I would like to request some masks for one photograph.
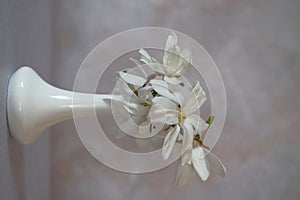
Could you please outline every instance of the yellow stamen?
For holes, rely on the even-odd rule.
[[[185,113],[181,112],[178,114],[178,119],[179,123],[183,122],[186,118],[187,117]]]
[[[150,105],[146,102],[142,102],[139,104],[145,107]]]

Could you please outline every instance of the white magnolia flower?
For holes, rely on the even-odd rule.
[[[167,39],[162,64],[152,57],[143,49],[139,50],[140,56],[140,60],[130,59],[136,64],[135,68],[124,70],[119,72],[119,80],[115,89],[117,95],[111,99],[113,103],[117,104],[115,111],[117,119],[120,119],[119,128],[126,133],[140,133],[147,137],[151,137],[151,143],[162,146],[162,156],[164,160],[168,159],[173,150],[176,142],[182,143],[181,155],[181,160],[178,164],[175,183],[180,187],[184,185],[191,176],[198,174],[202,181],[206,181],[213,170],[217,171],[220,176],[225,176],[226,172],[226,168],[222,163],[202,142],[205,136],[211,120],[205,121],[196,113],[206,100],[206,95],[199,82],[183,96],[178,89],[178,84],[182,83],[179,78],[185,74],[191,67],[191,58],[192,54],[189,48],[180,51],[175,33],[171,33]],[[136,139],[136,143],[140,146],[146,146],[149,141],[143,138]],[[154,135],[163,128],[167,134],[165,138],[164,135]],[[145,69],[152,72],[147,74],[143,68],[142,63],[150,67]],[[188,89],[184,87],[179,89]]]
[[[139,53],[140,53],[141,56],[140,61],[146,64],[155,72],[159,75],[163,75],[163,80],[171,84],[178,84],[182,82],[178,79],[178,78],[186,73],[191,67],[191,62],[192,52],[190,48],[187,48],[180,52],[180,48],[177,44],[177,37],[175,33],[171,33],[168,37],[166,42],[164,54],[163,59],[163,64],[159,64],[159,62],[150,56],[144,49],[140,49]]]
[[[206,100],[206,95],[204,91],[198,81],[193,88],[188,97],[188,99],[184,99],[182,95],[179,92],[175,91],[172,94],[167,87],[169,86],[163,81],[154,80],[150,82],[155,91],[162,96],[156,97],[152,100],[153,104],[150,109],[149,113],[149,117],[153,122],[157,121],[164,122],[168,127],[169,131],[164,141],[162,151],[162,155],[165,160],[169,157],[177,140],[180,133],[182,133],[183,136],[182,153],[191,148],[194,136],[194,130],[201,131],[207,129],[208,125],[204,121],[199,115],[194,114],[201,106]]]
[[[203,145],[201,139],[199,143],[199,141],[194,141],[194,147],[185,152],[181,159],[181,162],[178,163],[176,175],[175,179],[175,183],[178,187],[182,187],[189,179],[191,177],[195,174],[194,171],[196,171],[199,176],[202,180],[202,181],[206,181],[207,180],[209,176],[211,171],[216,171],[219,176],[224,177],[226,174],[226,169],[224,165],[212,152],[208,152],[208,148]]]
[[[151,86],[144,86],[148,81],[147,75],[141,67],[137,67],[132,69],[119,72],[120,79],[118,81],[114,90],[114,93],[118,95],[119,98],[113,100],[114,108],[120,118],[123,119],[121,124],[118,124],[122,130],[126,132],[130,132],[134,130],[137,124],[143,124],[144,129],[139,132],[144,132],[150,124],[148,123],[147,116],[152,103],[153,96],[152,91],[153,90]]]
[[[149,106],[153,97],[151,93],[151,87],[149,86],[145,87],[141,87],[147,82],[147,75],[145,71],[144,71],[142,67],[136,67],[131,69],[127,70],[120,71],[119,73],[121,80],[119,80],[116,86],[116,88],[120,93],[124,100],[123,102],[126,104],[126,107],[131,114],[138,115],[143,115],[148,114],[148,110],[144,108],[149,108]]]

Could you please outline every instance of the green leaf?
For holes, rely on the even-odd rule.
[[[207,120],[206,123],[210,125],[209,126],[211,125],[215,118],[214,116],[210,116]]]
[[[184,87],[185,86],[183,82],[179,83],[180,86]]]
[[[127,82],[128,87],[133,91],[135,91],[135,88],[132,84],[128,83]]]
[[[154,90],[152,90],[152,94],[154,98],[158,93]]]

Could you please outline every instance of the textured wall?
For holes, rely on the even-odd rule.
[[[9,78],[16,69],[22,65],[31,65],[48,82],[50,78],[51,48],[51,2],[46,0],[30,0],[26,1],[8,0],[1,0],[0,3],[0,200],[21,200],[28,199],[32,200],[49,199],[50,185],[49,177],[50,161],[50,138],[48,134],[49,131],[33,144],[25,147],[16,143],[9,135],[7,124],[6,111],[7,86]]]
[[[223,76],[227,90],[228,100],[227,120],[221,137],[214,150],[228,167],[228,176],[224,179],[213,177],[206,183],[201,183],[196,177],[180,191],[173,186],[175,164],[157,172],[141,175],[124,174],[108,168],[91,157],[80,142],[72,120],[53,127],[52,148],[52,199],[128,199],[132,200],[139,199],[147,200],[156,199],[261,199],[300,199],[300,144],[300,97],[299,93],[300,77],[300,35],[299,18],[300,0],[265,0],[259,1],[237,0],[193,0],[107,1],[90,0],[82,1],[55,1],[54,12],[54,73],[55,83],[62,88],[72,89],[75,75],[82,60],[96,44],[113,34],[131,28],[145,26],[160,26],[175,29],[189,35],[201,43],[208,51],[217,63]]]

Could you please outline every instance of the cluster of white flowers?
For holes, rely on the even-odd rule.
[[[123,106],[140,126],[140,134],[150,134],[155,123],[164,123],[162,130],[166,133],[163,143],[162,150],[162,156],[164,160],[168,159],[176,143],[182,144],[181,151],[182,155],[178,165],[176,176],[176,184],[180,187],[185,184],[194,171],[198,174],[203,181],[207,180],[211,170],[215,169],[220,176],[225,176],[226,171],[225,167],[221,162],[214,154],[210,152],[208,147],[203,144],[203,140],[214,117],[210,117],[207,121],[203,120],[197,112],[206,100],[206,94],[198,81],[192,88],[184,87],[181,77],[191,69],[192,50],[189,47],[181,51],[177,43],[177,37],[174,32],[167,37],[162,65],[147,52],[144,48],[139,50],[140,57],[138,60],[130,59],[137,65],[133,70],[127,69],[119,72],[121,82],[119,88],[122,97],[130,100],[124,102]],[[178,89],[180,86],[186,90],[187,94],[184,94]],[[149,76],[145,71],[145,66],[152,72]]]

